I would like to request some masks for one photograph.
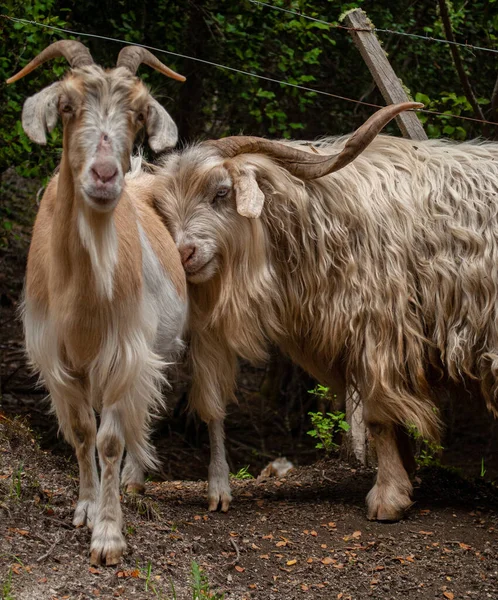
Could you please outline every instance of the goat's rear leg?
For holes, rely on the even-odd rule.
[[[378,462],[378,471],[375,485],[370,491],[367,497],[368,520],[396,521],[401,519],[406,511],[412,504],[411,496],[412,490],[412,485],[405,469],[398,445],[396,425],[387,423],[375,423],[369,422],[368,427],[374,439]]]
[[[127,493],[135,493],[142,494],[145,490],[145,477],[143,468],[140,462],[136,459],[134,455],[129,452],[127,452],[123,469],[121,475],[121,484]]]
[[[208,473],[208,505],[209,511],[216,511],[220,505],[222,512],[227,512],[232,499],[229,480],[229,469],[226,457],[224,438],[224,421],[221,419],[208,422],[211,455]]]
[[[101,470],[101,480],[95,525],[93,531],[90,550],[90,562],[95,565],[101,564],[112,565],[118,564],[126,547],[126,543],[122,531],[122,511],[120,503],[119,474],[124,448],[123,415],[119,412],[119,402],[109,407],[104,407],[101,418],[101,423],[97,437],[97,446]]]
[[[63,389],[58,389],[53,385],[50,386],[52,399],[61,428],[67,440],[75,448],[79,469],[79,496],[73,519],[73,525],[79,527],[87,525],[91,530],[94,525],[99,484],[99,480],[96,462],[96,421],[93,409],[85,396],[84,389],[73,385]]]

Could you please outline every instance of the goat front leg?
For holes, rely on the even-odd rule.
[[[99,485],[99,480],[96,461],[96,421],[93,409],[85,395],[83,387],[74,382],[62,388],[58,385],[53,384],[49,386],[51,393],[51,398],[62,430],[66,439],[74,447],[78,462],[79,472],[79,496],[73,519],[73,525],[77,527],[86,526],[92,529],[95,521],[96,507]]]
[[[208,428],[209,434],[211,455],[208,473],[208,507],[209,511],[216,511],[220,505],[222,512],[227,512],[232,499],[229,480],[229,468],[226,458],[224,428],[224,419],[209,421]]]
[[[120,503],[119,478],[120,467],[124,449],[124,443],[123,420],[118,407],[119,401],[109,407],[104,407],[101,418],[101,424],[97,436],[97,446],[101,470],[101,482],[95,523],[92,536],[90,551],[90,562],[94,565],[104,564],[109,565],[114,565],[118,564],[126,547],[126,543],[122,531],[122,511]]]
[[[190,405],[208,425],[211,455],[208,473],[208,507],[210,511],[216,511],[220,507],[223,512],[227,512],[232,498],[230,489],[228,464],[226,458],[224,434],[224,419],[227,400],[234,397],[236,369],[236,356],[228,346],[220,342],[220,337],[202,333],[192,335],[190,346],[190,358],[192,366],[192,386],[189,399]]]
[[[375,485],[370,491],[367,497],[368,520],[397,521],[401,519],[406,511],[412,504],[411,496],[412,490],[412,485],[405,468],[398,444],[396,425],[392,423],[378,423],[366,422],[374,439],[378,462],[378,471]]]

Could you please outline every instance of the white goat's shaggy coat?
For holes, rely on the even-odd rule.
[[[369,518],[398,519],[410,503],[411,486],[400,455],[398,426],[413,424],[426,439],[437,439],[440,427],[431,387],[432,377],[446,372],[454,381],[465,377],[478,380],[490,411],[497,414],[498,331],[498,143],[416,142],[380,135],[351,165],[320,179],[305,182],[289,174],[284,164],[262,154],[244,154],[228,159],[221,156],[214,145],[200,144],[166,158],[155,180],[157,204],[179,248],[188,243],[196,248],[187,276],[191,306],[191,359],[194,371],[191,405],[207,422],[220,422],[235,387],[236,354],[252,361],[264,359],[271,341],[321,381],[334,387],[338,373],[357,386],[363,400],[365,418],[376,441],[379,458],[378,481],[368,497]],[[253,174],[266,199],[261,218],[250,220],[237,213],[233,174],[239,168]],[[210,493],[210,506],[215,508],[219,499],[227,509],[230,498],[226,464],[217,470],[216,492]],[[343,147],[347,137],[312,143],[323,154],[334,154]],[[230,189],[219,199],[215,192],[228,184]]]

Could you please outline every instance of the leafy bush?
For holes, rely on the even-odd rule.
[[[345,413],[337,411],[333,413],[327,412],[325,415],[318,412],[308,412],[311,419],[311,423],[314,428],[306,433],[315,439],[319,440],[315,446],[318,449],[324,449],[327,453],[340,447],[335,441],[337,434],[349,431],[350,427],[345,420]]]

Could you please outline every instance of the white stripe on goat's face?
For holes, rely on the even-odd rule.
[[[100,212],[108,212],[115,207],[123,190],[124,174],[128,168],[134,137],[146,118],[148,93],[144,85],[125,69],[121,68],[106,72],[94,65],[74,70],[62,83],[62,91],[59,101],[59,111],[64,121],[65,143],[76,186],[91,209]]]
[[[159,197],[161,208],[179,251],[189,283],[202,283],[208,281],[223,267],[227,260],[238,260],[232,249],[240,246],[240,239],[250,232],[251,226],[249,220],[239,215],[236,210],[233,182],[221,159],[215,153],[206,155],[206,150],[192,147],[180,154],[174,154],[167,157],[159,177],[161,182]]]

